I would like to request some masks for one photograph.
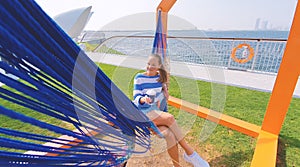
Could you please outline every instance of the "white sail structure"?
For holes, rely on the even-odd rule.
[[[53,18],[60,27],[73,39],[78,37],[81,33],[88,22],[93,13],[91,10],[92,6],[87,7],[81,8],[71,10],[60,14],[56,16]]]

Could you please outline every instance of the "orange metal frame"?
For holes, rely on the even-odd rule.
[[[264,119],[258,139],[257,144],[251,165],[252,167],[261,166],[276,166],[276,158],[278,137],[288,110],[292,97],[294,91],[297,83],[298,78],[300,74],[300,59],[299,55],[300,51],[300,6],[298,2],[295,12],[294,19],[290,31],[286,47],[279,70],[277,76],[270,100],[268,105]]]
[[[163,33],[166,34],[167,34],[167,16],[169,11],[172,7],[175,4],[176,0],[162,0],[158,6],[157,9],[158,12],[160,9],[161,13],[161,17],[163,26]]]
[[[170,96],[169,99],[168,104],[175,107],[190,113],[198,116],[227,127],[245,134],[252,137],[258,137],[261,128],[258,126],[230,116],[202,107],[180,99]]]
[[[276,166],[276,161],[278,138],[281,129],[295,88],[300,74],[300,56],[297,56],[300,52],[300,6],[298,2],[296,9],[293,22],[290,31],[282,61],[278,73],[272,93],[266,112],[262,126],[258,126],[217,112],[199,106],[173,97],[169,97],[169,104],[176,107],[201,117],[217,123],[253,137],[257,137],[257,142],[254,154],[251,163],[251,167],[262,167]],[[162,18],[164,27],[164,31],[167,35],[167,14],[176,1],[177,0],[162,0],[157,9],[163,12]]]

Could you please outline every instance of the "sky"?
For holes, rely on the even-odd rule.
[[[251,0],[247,1],[243,0],[177,0],[177,1],[169,12],[169,15],[177,17],[193,25],[200,30],[254,30],[257,19],[260,18],[261,22],[268,22],[266,29],[288,30],[290,27],[292,22],[297,0]],[[99,30],[111,23],[131,15],[141,14],[147,12],[155,13],[157,7],[161,0],[35,0],[49,16],[53,17],[64,12],[74,9],[91,6],[93,14],[85,28],[85,30]],[[129,25],[134,28],[135,24]],[[141,19],[142,22],[145,19]]]

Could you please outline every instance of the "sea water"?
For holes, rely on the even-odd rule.
[[[202,64],[221,67],[255,71],[262,72],[277,73],[282,57],[289,31],[211,31],[189,30],[168,30],[168,38],[167,42],[168,50],[167,50],[169,58],[173,61],[198,64]],[[127,55],[140,56],[148,56],[152,50],[154,31],[103,31],[103,36],[107,40],[103,40],[105,45]],[[251,45],[251,47],[255,49],[255,58],[248,62],[243,64],[235,63],[231,58],[232,49],[242,43],[247,43]],[[237,51],[237,55],[241,55],[242,50]],[[279,40],[275,42],[271,40]],[[137,38],[134,36],[140,36]]]

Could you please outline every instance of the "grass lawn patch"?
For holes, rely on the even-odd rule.
[[[254,124],[261,126],[265,113],[271,94],[266,92],[263,92],[230,86],[226,86],[202,81],[197,81],[185,78],[175,76],[171,76],[170,81],[170,95],[179,98],[184,98],[184,100],[206,107]],[[179,124],[187,134],[186,139],[202,156],[206,157],[212,166],[221,167],[228,167],[237,166],[246,167],[250,166],[256,143],[256,139],[222,126],[179,110],[173,107],[169,106],[169,112],[175,115]],[[300,116],[300,98],[293,98],[279,137],[280,139],[280,148],[279,153],[281,157],[276,166],[285,166],[289,167],[300,166]],[[136,73],[142,70],[129,69],[105,64],[99,64],[100,67],[129,98],[132,99],[132,93],[133,79]],[[219,99],[213,99],[217,102],[212,102],[212,97],[216,87],[225,88],[225,97],[220,97],[216,96],[216,98],[225,98],[225,102],[223,108],[213,104],[217,103]]]
[[[227,167],[237,166],[246,167],[250,166],[256,143],[256,139],[198,117],[195,116],[170,106],[168,112],[173,113],[186,135],[187,141],[203,156],[210,162],[211,166],[221,167]],[[260,126],[262,123],[271,93],[262,92],[235,87],[194,80],[175,76],[171,76],[170,81],[170,95],[203,106]],[[279,147],[277,165],[286,167],[300,166],[300,100],[299,98],[293,98],[290,104],[289,110],[286,116],[279,138]],[[127,96],[132,100],[133,79],[137,72],[141,72],[141,70],[120,67],[104,64],[97,64]],[[0,120],[1,127],[7,128],[50,136],[61,136],[59,135],[23,122],[1,115]],[[72,129],[72,126],[66,124],[59,120],[15,104],[6,101],[0,98],[0,104],[5,107],[22,113],[31,117],[56,125]],[[220,92],[217,90],[222,90],[226,92]],[[4,86],[5,89],[10,89]]]

